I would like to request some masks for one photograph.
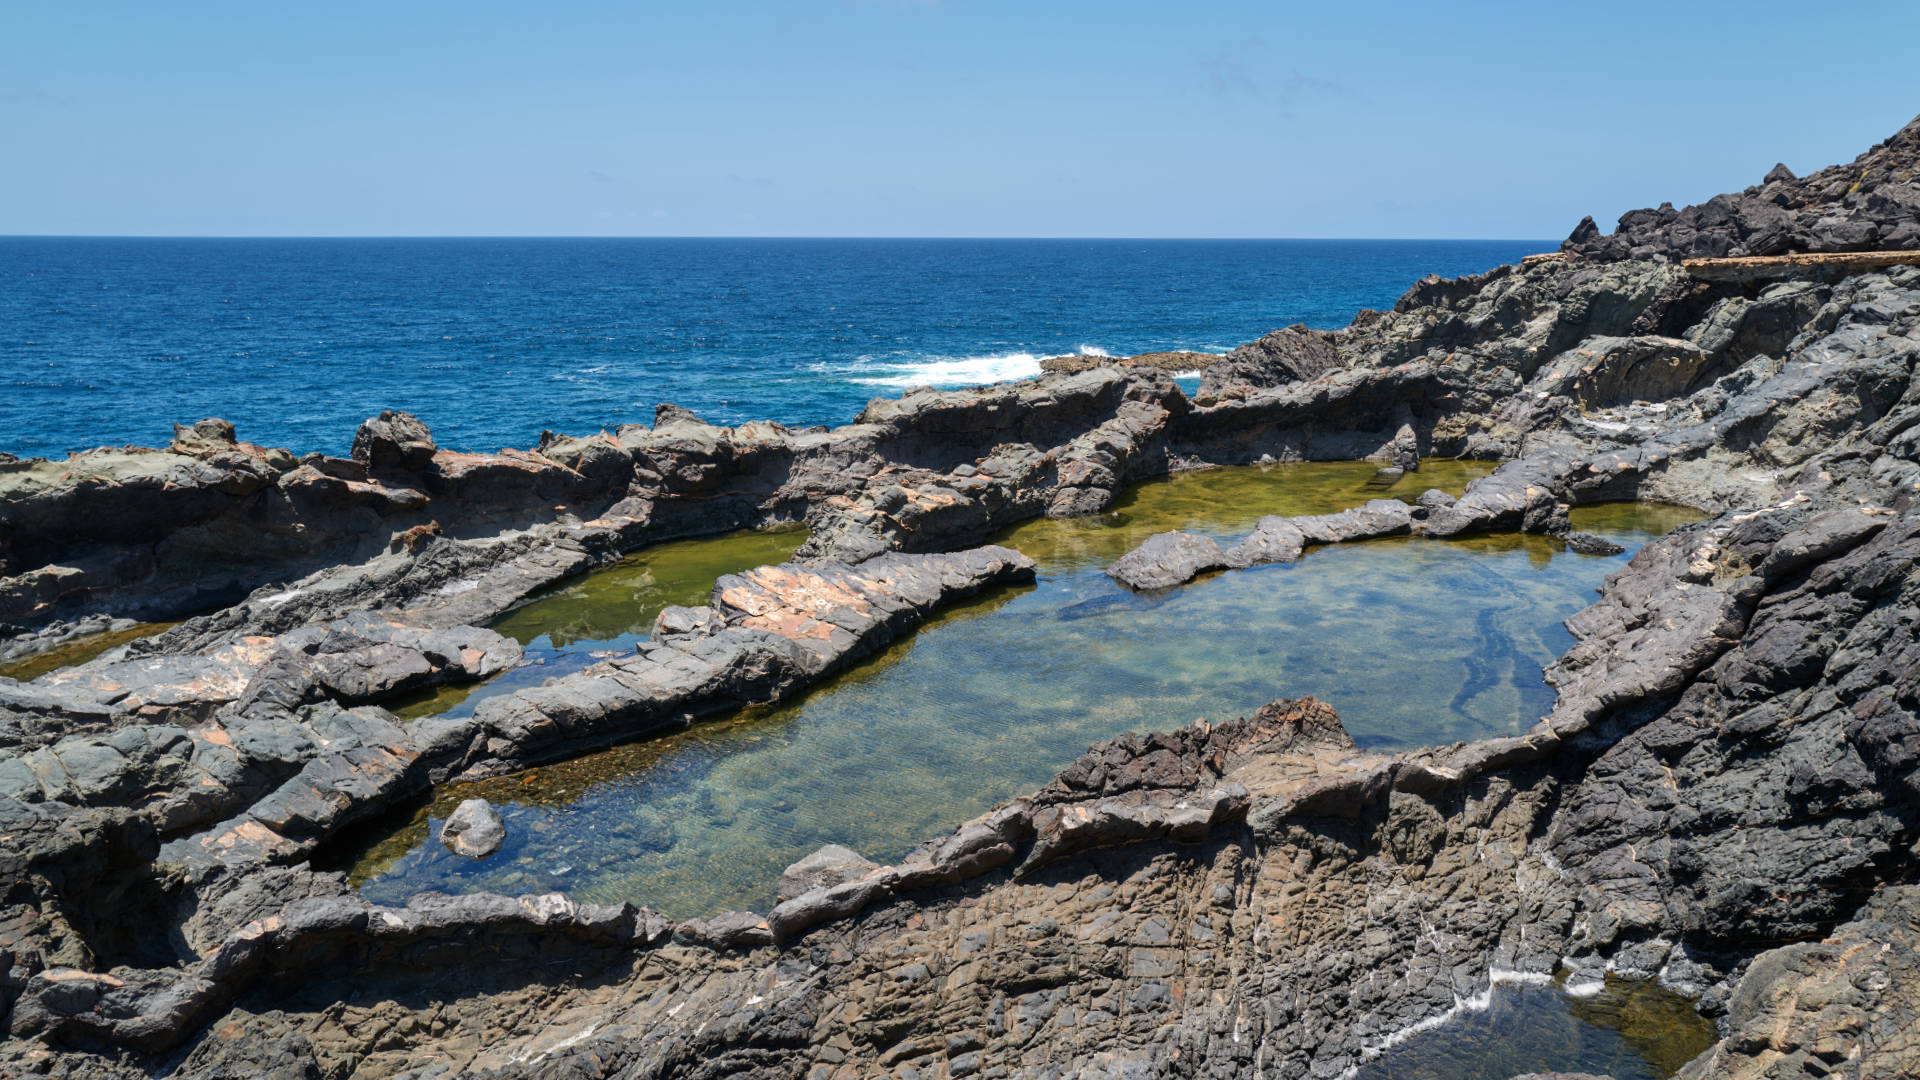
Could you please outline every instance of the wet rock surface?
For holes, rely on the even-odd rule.
[[[1724,1034],[1683,1076],[1900,1075],[1914,1071],[1915,846],[1920,817],[1920,409],[1920,269],[1770,266],[1759,276],[1695,276],[1676,256],[1887,247],[1910,225],[1912,125],[1853,165],[1625,223],[1615,238],[1583,225],[1562,255],[1451,282],[1432,277],[1341,331],[1282,330],[1212,366],[1192,402],[1162,372],[1112,365],[998,386],[877,401],[845,429],[719,428],[665,405],[653,423],[484,456],[439,450],[423,422],[396,412],[367,422],[349,460],[260,449],[217,420],[177,429],[167,450],[94,450],[60,462],[0,460],[0,614],[8,641],[52,641],[89,618],[146,618],[219,608],[63,673],[0,685],[0,1004],[9,1025],[0,1070],[29,1075],[598,1076],[1335,1075],[1502,978],[1613,971],[1694,991]],[[969,546],[1022,518],[1099,510],[1130,482],[1174,467],[1362,457],[1402,470],[1423,454],[1505,459],[1459,497],[1380,502],[1335,516],[1268,519],[1233,549],[1165,539],[1130,565],[1142,581],[1295,558],[1306,545],[1416,532],[1434,540],[1516,529],[1582,543],[1569,508],[1632,497],[1677,501],[1719,515],[1648,544],[1569,625],[1576,643],[1548,672],[1559,699],[1525,734],[1389,756],[1355,747],[1327,704],[1282,700],[1243,720],[1127,737],[1093,748],[1050,783],[883,867],[835,857],[830,873],[800,873],[777,907],[671,923],[648,910],[547,896],[419,895],[402,908],[366,903],[309,859],[347,826],[454,776],[494,773],[788,694],[904,633],[942,604],[1034,573],[1018,552]],[[635,653],[482,704],[471,718],[401,722],[378,703],[430,682],[481,678],[515,661],[511,643],[474,627],[544,585],[657,539],[803,519],[814,530],[800,561],[722,578],[706,608],[669,608]]]

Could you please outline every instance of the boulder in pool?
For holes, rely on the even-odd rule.
[[[1155,535],[1116,561],[1106,572],[1114,581],[1136,590],[1164,589],[1181,584],[1206,571],[1227,568],[1229,561],[1217,542],[1210,538],[1183,532],[1170,532]]]
[[[1239,544],[1225,552],[1230,566],[1241,568],[1264,564],[1293,562],[1300,558],[1306,541],[1304,534],[1290,519],[1271,515],[1260,519],[1255,530]]]
[[[500,815],[485,799],[474,798],[463,801],[443,825],[440,838],[455,854],[474,859],[484,858],[499,850],[506,838],[506,827]]]

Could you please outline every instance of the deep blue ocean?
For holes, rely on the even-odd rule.
[[[708,239],[254,239],[0,238],[0,450],[45,457],[98,445],[166,445],[173,422],[223,416],[250,442],[344,455],[359,421],[384,409],[407,409],[429,423],[441,445],[470,451],[532,446],[543,427],[577,434],[651,419],[655,403],[670,400],[716,422],[848,423],[868,400],[916,385],[961,386],[1035,374],[1040,356],[1077,352],[1223,351],[1288,323],[1338,328],[1363,307],[1385,308],[1423,274],[1472,274],[1553,246],[1550,241],[1275,241]]]

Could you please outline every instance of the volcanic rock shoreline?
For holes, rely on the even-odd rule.
[[[170,446],[0,463],[0,657],[28,655],[118,619],[186,619],[79,666],[0,689],[0,1073],[73,1077],[1332,1076],[1500,978],[1614,972],[1695,993],[1724,1036],[1683,1077],[1898,1076],[1920,1071],[1920,586],[1920,255],[1920,120],[1854,162],[1684,209],[1629,213],[1611,238],[1584,222],[1559,254],[1452,281],[1430,278],[1338,332],[1288,327],[1216,360],[1191,399],[1153,365],[1102,364],[997,386],[876,401],[846,428],[716,427],[670,405],[653,422],[493,455],[448,452],[405,413],[369,419],[343,459],[257,448],[220,420],[179,427]],[[1402,470],[1436,454],[1502,461],[1464,493],[1310,519],[1270,519],[1233,550],[1159,537],[1114,570],[1168,588],[1205,569],[1295,558],[1306,546],[1414,530],[1428,540],[1514,529],[1568,539],[1570,506],[1631,498],[1684,502],[1714,516],[1648,544],[1569,625],[1577,642],[1548,672],[1557,703],[1523,735],[1390,756],[1355,748],[1329,702],[1279,700],[1243,720],[1113,740],[1066,767],[1055,781],[882,868],[857,865],[787,894],[776,908],[673,923],[648,910],[539,897],[421,895],[402,908],[368,904],[311,860],[352,823],[446,781],[554,759],[790,693],[911,629],[944,603],[1033,575],[1020,553],[980,544],[1012,522],[1095,512],[1142,477],[1211,465],[1366,458]],[[382,706],[427,686],[483,678],[518,661],[518,646],[482,627],[538,588],[662,539],[805,521],[812,532],[796,563],[722,578],[706,608],[669,608],[636,653],[483,704],[471,718],[403,721]]]

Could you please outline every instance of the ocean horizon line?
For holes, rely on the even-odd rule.
[[[958,236],[852,235],[752,235],[652,234],[620,235],[449,234],[136,234],[82,233],[70,234],[0,233],[0,240],[345,241],[350,240],[415,241],[474,241],[485,240],[576,241],[693,240],[752,242],[787,241],[946,242],[1230,243],[1541,243],[1557,245],[1559,240],[1525,237],[1405,237],[1383,236],[1352,237],[1112,236]]]

